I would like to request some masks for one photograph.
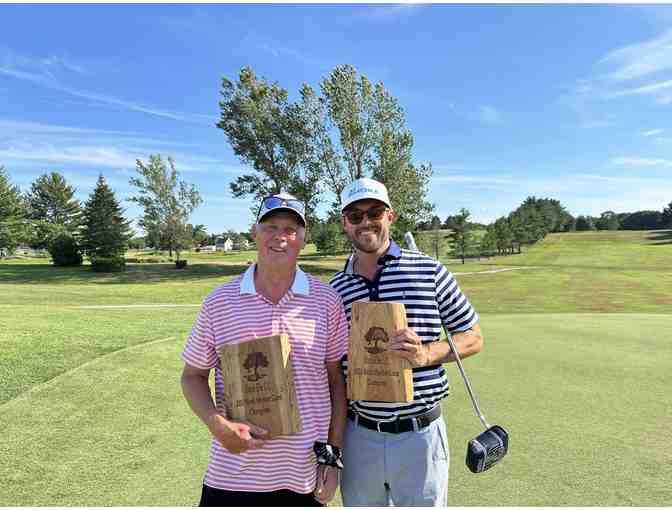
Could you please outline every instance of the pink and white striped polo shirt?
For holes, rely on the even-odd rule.
[[[325,362],[338,361],[347,351],[348,326],[340,297],[332,288],[297,268],[295,279],[291,288],[278,304],[274,304],[254,290],[254,264],[244,274],[217,288],[205,299],[182,354],[182,359],[190,365],[204,369],[215,369],[215,387],[217,402],[222,398],[224,385],[217,350],[220,345],[238,343],[254,338],[287,333],[291,346],[290,359],[292,366],[303,429],[301,433],[277,437],[269,441],[261,448],[240,454],[230,454],[213,438],[209,464],[204,483],[213,488],[240,491],[270,491],[287,489],[300,493],[312,492],[315,486],[316,462],[313,450],[314,441],[327,441],[331,412],[330,394]]]

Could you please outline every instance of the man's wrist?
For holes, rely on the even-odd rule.
[[[342,452],[340,448],[328,443],[325,443],[320,441],[316,441],[313,448],[316,458],[318,464],[337,468],[338,470],[343,469]]]
[[[225,418],[217,411],[213,411],[213,412],[206,416],[205,423],[209,430],[212,431],[216,426],[220,420]]]

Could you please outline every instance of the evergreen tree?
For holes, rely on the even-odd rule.
[[[585,216],[577,216],[576,223],[576,231],[587,231],[596,230],[592,219],[589,215]]]
[[[0,166],[0,248],[10,253],[22,242],[27,238],[26,206],[24,201],[17,186],[12,185],[3,167]]]
[[[44,174],[31,184],[31,189],[26,198],[29,210],[29,217],[32,221],[34,229],[32,233],[32,239],[31,246],[38,249],[47,248],[49,244],[58,234],[65,233],[77,239],[80,233],[82,214],[80,203],[74,196],[75,190],[68,184],[63,176],[56,171],[49,174]]]
[[[454,216],[449,227],[453,230],[449,235],[449,239],[451,240],[452,248],[451,252],[453,256],[461,258],[463,265],[465,262],[465,258],[469,255],[473,253],[474,247],[474,243],[473,230],[472,226],[469,222],[470,213],[467,209],[462,208],[459,214]]]
[[[512,251],[513,236],[508,219],[505,217],[501,217],[494,222],[494,230],[495,232],[497,249],[500,254],[505,254]]]
[[[130,222],[123,217],[123,211],[115,197],[113,192],[107,184],[102,174],[100,174],[95,188],[85,205],[83,216],[82,246],[87,252],[89,256],[112,257],[123,256],[128,247],[128,242],[133,237],[133,232],[130,227]]]
[[[594,221],[595,227],[599,230],[618,230],[620,225],[616,213],[612,211],[606,211],[601,213],[600,217]]]
[[[660,222],[662,228],[672,228],[672,200],[667,207],[663,209]]]
[[[487,227],[485,235],[481,238],[480,247],[480,253],[485,256],[491,256],[496,252],[497,248],[497,238],[493,224]]]

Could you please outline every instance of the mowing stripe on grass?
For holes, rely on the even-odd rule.
[[[91,360],[70,370],[64,372],[49,380],[32,387],[26,391],[0,405],[0,412],[18,401],[22,401],[27,399],[34,393],[50,386],[55,382],[66,376],[70,376],[74,373],[99,361],[116,355],[120,353],[175,339],[176,337],[172,336],[134,345],[129,347],[117,350]]]
[[[200,307],[202,304],[139,304],[137,305],[88,305],[74,306],[71,308],[80,309],[114,309],[137,308],[169,308],[192,307]]]
[[[474,272],[452,272],[453,275],[462,275],[483,274],[487,274],[498,273],[502,272],[519,270],[532,269],[536,269],[541,266],[526,266],[524,267],[520,267],[504,268],[491,270],[487,270]]]

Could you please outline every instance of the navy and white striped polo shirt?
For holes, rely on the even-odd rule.
[[[441,340],[441,326],[451,333],[467,330],[478,322],[478,315],[460,289],[454,276],[439,262],[419,252],[402,249],[392,240],[387,254],[379,259],[380,268],[373,282],[353,272],[354,254],[349,257],[343,270],[337,273],[329,282],[342,298],[349,323],[351,319],[351,304],[356,301],[384,301],[404,303],[409,327],[417,333],[423,343]],[[442,365],[413,368],[414,399],[412,403],[393,403],[362,401],[350,401],[349,405],[357,414],[373,420],[388,421],[421,414],[431,409],[450,392],[446,373]]]

